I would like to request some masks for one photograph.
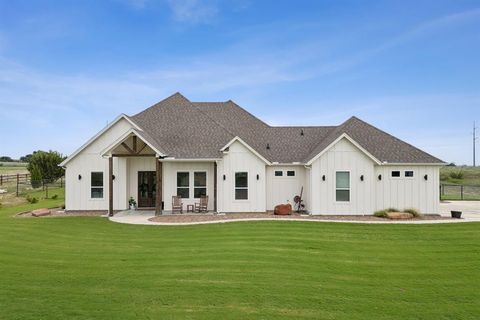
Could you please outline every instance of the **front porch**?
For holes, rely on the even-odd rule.
[[[174,159],[169,157],[150,144],[140,135],[140,134],[133,131],[104,150],[102,155],[108,158],[108,216],[113,216],[114,211],[129,209],[129,199],[134,199],[138,208],[148,214],[152,212],[156,215],[167,214],[171,213],[172,207],[172,196],[182,196],[183,209],[186,213],[188,204],[192,206],[200,201],[200,195],[207,195],[209,198],[208,211],[217,212],[217,165],[215,159]]]

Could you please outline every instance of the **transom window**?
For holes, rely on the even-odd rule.
[[[283,171],[275,171],[275,175],[276,177],[280,177],[283,176]]]
[[[287,170],[285,171],[281,170],[277,170],[275,171],[274,172],[274,176],[277,177],[281,177],[285,176],[290,177],[294,177],[296,174],[295,170]]]
[[[412,171],[405,171],[405,177],[414,177],[414,172]]]
[[[400,177],[400,171],[392,171],[391,174],[392,177]]]
[[[346,171],[337,171],[336,174],[336,201],[339,202],[349,202],[350,200],[350,172]]]
[[[235,200],[247,200],[248,198],[248,172],[236,172],[235,175]]]
[[[179,196],[182,198],[190,198],[190,181],[189,176],[190,178],[189,172],[177,172],[177,196]]]
[[[91,198],[96,199],[102,199],[104,196],[104,177],[103,172],[91,172]]]
[[[295,176],[295,171],[293,170],[289,170],[291,171],[287,171],[287,176],[291,177]]]

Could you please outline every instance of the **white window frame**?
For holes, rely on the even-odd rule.
[[[276,178],[280,178],[284,176],[284,174],[283,170],[274,170],[274,177]],[[282,173],[279,175],[275,174],[278,172]]]
[[[90,196],[90,200],[99,201],[104,200],[105,198],[105,173],[104,171],[100,171],[94,170],[96,171],[91,171],[89,176],[90,182],[89,180],[90,188],[90,193],[89,198]],[[94,173],[101,173],[102,175],[102,186],[92,186],[92,174]],[[92,197],[92,189],[94,188],[98,189],[101,188],[102,190],[102,197],[96,198]]]
[[[234,179],[233,183],[234,189],[234,196],[233,194],[234,201],[245,202],[245,201],[249,201],[250,196],[249,191],[249,172],[247,171],[235,171],[234,174]],[[246,173],[247,175],[247,187],[237,187],[236,184],[236,174],[239,173]],[[237,199],[236,196],[236,191],[237,189],[242,190],[247,190],[247,198],[245,199]]]
[[[404,178],[409,179],[414,179],[415,177],[415,171],[413,170],[405,170],[404,173]],[[407,177],[406,172],[412,172],[412,176],[408,176]]]
[[[286,170],[286,177],[289,178],[295,178],[296,176],[296,170]],[[293,172],[293,175],[291,176],[288,175],[288,172]]]
[[[189,198],[183,198],[181,199],[193,200],[197,200],[200,198],[194,198],[195,186],[195,182],[194,177],[195,173],[205,173],[206,177],[206,183],[205,187],[201,186],[203,187],[198,186],[197,188],[205,188],[206,190],[206,194],[208,197],[208,190],[209,190],[208,186],[209,178],[208,171],[206,170],[177,170],[175,176],[176,186],[175,191],[177,195],[178,185],[177,180],[178,173],[188,173],[189,175],[189,183],[188,187],[189,191]],[[187,189],[187,187],[180,187],[181,188]]]
[[[352,188],[351,183],[351,171],[349,170],[335,170],[335,203],[340,204],[348,204],[351,202],[351,198],[352,192],[351,193]],[[337,188],[337,180],[336,178],[337,172],[347,172],[349,177],[349,184],[348,182],[349,187],[347,188]],[[337,198],[336,191],[338,190],[348,190],[349,192],[349,200],[347,201],[338,201]]]
[[[391,179],[398,179],[402,178],[402,170],[390,170],[390,174],[389,175]],[[399,172],[399,176],[393,176],[393,172]]]

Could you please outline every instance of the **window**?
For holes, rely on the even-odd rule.
[[[194,172],[194,198],[199,198],[202,196],[206,196],[207,192],[206,191],[207,180],[206,176],[207,176],[206,172]]]
[[[392,171],[391,174],[392,177],[400,177],[400,171]]]
[[[412,171],[405,171],[405,177],[414,177],[414,172]]]
[[[236,172],[235,175],[235,199],[238,200],[247,200],[248,198],[248,173],[246,172]]]
[[[336,174],[336,201],[341,202],[349,202],[350,200],[350,172],[344,171],[337,171]]]
[[[287,176],[291,177],[295,176],[295,171],[291,170],[293,171],[287,171]]]
[[[190,190],[189,186],[190,186],[189,176],[189,172],[177,172],[177,196],[179,196],[182,198],[189,198],[190,196]]]
[[[275,175],[276,177],[280,177],[283,176],[283,171],[275,171]]]
[[[91,172],[91,198],[98,199],[102,199],[104,196],[104,187],[103,182],[104,178],[103,176],[103,172]]]

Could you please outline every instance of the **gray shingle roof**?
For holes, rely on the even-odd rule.
[[[204,158],[221,158],[220,149],[237,135],[270,162],[288,163],[295,162],[306,163],[319,153],[344,133],[346,133],[381,162],[400,163],[442,163],[442,161],[378,129],[355,117],[349,119],[339,126],[294,127],[277,127],[268,125],[231,101],[223,102],[191,102],[179,93],[178,93],[129,118],[144,130],[146,138],[157,148],[168,155],[177,158],[191,159]]]

